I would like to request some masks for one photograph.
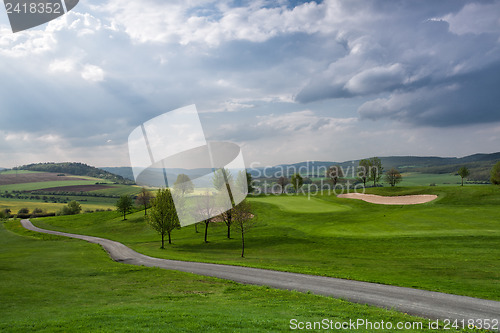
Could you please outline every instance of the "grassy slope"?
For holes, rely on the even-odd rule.
[[[71,186],[80,185],[94,185],[98,179],[91,179],[87,180],[83,180],[61,181],[55,181],[37,182],[17,184],[3,185],[0,186],[0,191],[31,191],[48,188],[55,187]]]
[[[29,232],[22,228],[17,221],[0,224],[0,300],[0,331],[17,332],[39,331],[126,332],[149,331],[176,332],[224,332],[289,331],[289,321],[293,318],[303,321],[320,321],[325,318],[342,322],[361,318],[373,322],[408,322],[420,319],[392,311],[354,304],[330,298],[252,286],[246,286],[221,280],[186,273],[114,263],[99,246],[81,241]],[[427,320],[423,320],[423,326],[427,326]],[[356,332],[367,332],[362,329]]]
[[[126,221],[122,221],[115,212],[57,218],[46,218],[34,222],[40,227],[100,236],[120,241],[143,253],[159,257],[197,261],[206,261],[292,271],[405,286],[492,299],[500,300],[500,268],[498,264],[500,257],[500,222],[498,218],[498,208],[500,204],[500,188],[492,186],[455,187],[375,188],[368,192],[386,195],[437,193],[440,198],[428,204],[409,206],[387,206],[370,204],[358,200],[340,199],[333,196],[320,196],[308,202],[307,197],[293,198],[285,196],[260,197],[251,199],[261,223],[247,235],[247,256],[244,260],[238,257],[240,244],[238,239],[225,240],[225,226],[211,226],[209,230],[209,244],[203,243],[203,226],[196,235],[193,225],[173,232],[174,243],[164,251],[159,249],[159,238],[143,221],[141,212],[134,214]],[[295,212],[302,205],[308,210],[307,215]],[[325,205],[331,205],[332,211],[325,211]],[[321,213],[312,213],[316,207]],[[302,201],[291,204],[295,200]]]

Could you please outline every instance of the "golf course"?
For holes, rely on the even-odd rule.
[[[333,277],[434,291],[498,301],[500,293],[500,248],[500,222],[498,218],[500,187],[491,185],[373,188],[366,193],[386,196],[437,195],[437,199],[418,205],[382,205],[325,194],[316,196],[290,195],[248,197],[255,214],[255,227],[245,236],[246,258],[240,258],[241,241],[234,231],[231,240],[226,237],[227,227],[222,223],[211,223],[208,232],[208,244],[203,241],[204,226],[183,228],[172,232],[173,243],[160,250],[160,237],[144,222],[144,210],[128,215],[126,221],[117,211],[31,219],[35,226],[46,229],[100,237],[118,241],[140,253],[159,258],[227,264]],[[252,331],[254,327],[274,331],[289,330],[288,320],[301,317],[305,320],[328,318],[367,318],[371,320],[410,321],[416,320],[401,313],[314,295],[239,284],[190,274],[143,267],[133,267],[113,262],[104,251],[96,245],[61,237],[44,235],[23,229],[17,220],[2,223],[1,238],[10,245],[2,247],[3,295],[17,295],[2,302],[3,324],[21,332],[29,327],[45,328],[49,331],[79,326],[83,330],[107,330],[111,327],[148,328],[163,330],[195,330],[208,327],[214,331]],[[16,260],[20,255],[26,260]]]

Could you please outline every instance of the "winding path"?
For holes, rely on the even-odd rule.
[[[93,243],[99,244],[108,252],[112,259],[118,262],[180,271],[225,279],[247,284],[264,285],[279,289],[294,290],[345,299],[352,302],[377,306],[388,309],[393,309],[413,315],[433,319],[481,319],[500,320],[500,302],[469,297],[415,289],[326,277],[245,267],[206,263],[190,262],[154,258],[139,253],[118,242],[97,237],[73,234],[43,229],[34,226],[30,220],[20,220],[24,228],[38,232],[63,236],[80,239]]]

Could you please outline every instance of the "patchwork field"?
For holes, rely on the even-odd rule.
[[[109,209],[113,209],[118,197],[123,194],[134,195],[140,192],[140,187],[128,185],[115,184],[109,181],[97,178],[82,176],[75,176],[44,172],[22,171],[24,170],[14,171],[5,171],[0,173],[0,209],[10,209],[12,213],[16,213],[20,208],[28,208],[31,212],[36,208],[40,208],[48,213],[55,212],[71,200],[76,200],[80,202],[84,210]]]

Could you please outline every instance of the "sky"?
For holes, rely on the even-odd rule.
[[[369,1],[227,0],[218,1],[208,0],[80,0],[79,4],[67,14],[47,24],[12,34],[5,8],[0,9],[0,167],[11,167],[29,163],[75,161],[97,166],[130,166],[127,138],[137,126],[163,113],[196,103],[207,140],[233,142],[240,145],[247,166],[261,166],[308,161],[343,161],[374,156],[408,155],[429,156],[462,156],[500,151],[500,1],[420,0]]]

